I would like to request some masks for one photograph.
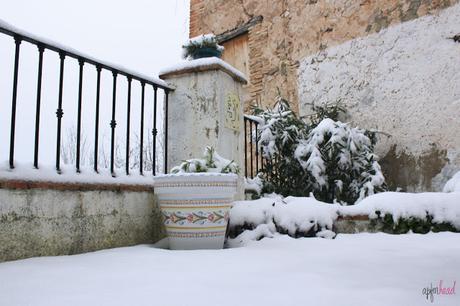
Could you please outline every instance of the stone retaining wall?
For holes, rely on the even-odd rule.
[[[0,262],[38,256],[45,256],[68,255],[103,249],[155,242],[164,237],[164,231],[160,212],[154,197],[153,188],[148,186],[121,185],[67,184],[48,182],[10,181],[0,181]]]

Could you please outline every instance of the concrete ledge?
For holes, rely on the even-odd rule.
[[[245,84],[249,83],[248,82],[244,74],[226,62],[216,57],[206,58],[188,61],[184,61],[174,66],[168,68],[161,71],[159,77],[164,80],[179,76],[185,74],[195,73],[208,71],[213,70],[219,70],[224,72],[231,76],[235,81]]]

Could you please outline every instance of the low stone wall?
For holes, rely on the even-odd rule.
[[[155,242],[164,237],[164,231],[160,212],[154,197],[153,188],[149,186],[81,184],[65,184],[42,182],[10,181],[0,181],[0,262],[38,256],[68,255],[108,248]]]
[[[380,220],[376,220],[372,221],[367,215],[358,215],[356,216],[340,216],[334,223],[334,231],[339,234],[350,234],[366,232],[372,233],[381,232],[383,231],[383,222]]]

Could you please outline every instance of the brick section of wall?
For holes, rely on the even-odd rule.
[[[261,52],[263,45],[267,38],[267,32],[262,23],[257,24],[257,25],[250,29],[249,34],[249,71],[250,87],[248,88],[249,92],[249,97],[251,101],[260,101],[261,97],[260,94],[263,88],[264,63],[263,65],[264,59]],[[246,103],[247,108],[250,103]]]
[[[190,5],[190,19],[189,36],[190,38],[203,34],[202,31],[201,21],[202,15],[204,11],[204,0],[191,0]]]
[[[456,0],[357,0],[345,2],[341,0],[275,0],[271,1],[249,0],[191,0],[190,37],[211,32],[219,34],[243,25],[255,16],[263,16],[263,22],[253,27],[249,32],[250,58],[250,85],[248,89],[253,102],[260,101],[263,106],[272,106],[279,88],[283,96],[291,100],[294,108],[298,110],[297,93],[297,70],[300,60],[323,49],[340,44],[352,39],[377,32],[389,26],[414,19],[427,14],[433,14],[460,1]]]
[[[0,179],[0,189],[21,189],[25,190],[32,189],[60,190],[61,191],[106,191],[121,192],[125,191],[140,192],[152,192],[154,186],[144,185],[111,184],[90,183],[86,183],[76,182],[75,183],[43,181],[17,180],[12,180]]]

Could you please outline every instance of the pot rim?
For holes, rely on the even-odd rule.
[[[171,173],[167,174],[163,174],[155,176],[154,179],[172,177],[230,177],[238,177],[238,175],[233,173],[228,173],[208,172],[200,172],[198,173],[177,173],[173,174]]]

